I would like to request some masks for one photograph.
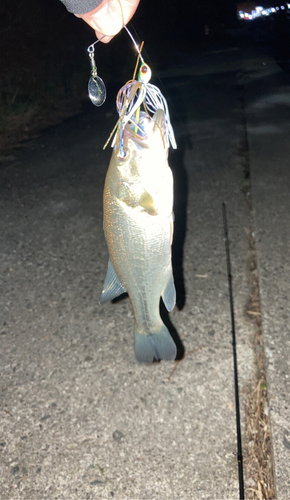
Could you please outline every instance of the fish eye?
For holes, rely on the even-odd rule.
[[[127,158],[128,154],[124,149],[122,150],[119,149],[116,154],[117,158],[122,161],[123,160]]]

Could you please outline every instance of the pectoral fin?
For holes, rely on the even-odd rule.
[[[138,184],[134,183],[130,184],[129,182],[123,182],[118,189],[117,196],[121,201],[125,203],[132,208],[141,207],[150,215],[158,215],[155,205],[153,197],[144,189],[140,188]]]
[[[169,312],[172,311],[175,305],[176,301],[176,292],[172,273],[171,276],[164,291],[162,295],[162,298],[166,308]]]
[[[156,209],[153,197],[145,190],[144,190],[139,199],[139,205],[150,215],[158,215],[158,213]]]
[[[108,266],[107,274],[106,276],[102,293],[100,301],[100,304],[102,304],[117,297],[123,293],[127,292],[126,291],[125,287],[121,284],[112,265],[110,260],[109,259]]]

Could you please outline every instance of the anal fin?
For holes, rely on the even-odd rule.
[[[166,287],[162,295],[162,298],[167,311],[172,311],[175,305],[176,301],[176,293],[172,272],[171,275]]]

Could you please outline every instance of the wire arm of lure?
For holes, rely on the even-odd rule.
[[[94,45],[100,40],[98,40],[95,42],[87,48],[87,51],[90,59],[91,69],[91,75],[94,77],[92,78],[96,78],[97,74],[97,68],[95,63],[94,54]]]

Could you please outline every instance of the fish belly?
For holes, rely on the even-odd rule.
[[[127,291],[133,306],[137,330],[141,334],[149,334],[157,330],[163,325],[159,312],[159,306],[160,298],[172,274],[171,258],[172,216],[152,216],[145,212],[137,211],[118,200],[111,198],[104,208],[104,225],[111,262],[120,281]]]

